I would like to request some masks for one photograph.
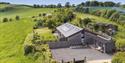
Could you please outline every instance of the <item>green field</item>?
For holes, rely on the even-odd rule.
[[[4,23],[0,22],[0,63],[36,63],[34,62],[39,63],[43,62],[42,61],[42,59],[41,59],[38,61],[34,61],[34,59],[33,58],[24,56],[23,46],[25,38],[26,38],[27,34],[32,32],[33,26],[35,23],[31,17],[34,16],[38,16],[39,12],[40,13],[46,12],[45,13],[53,11],[55,9],[46,8],[42,8],[36,9],[24,6],[17,6],[15,5],[13,6],[14,8],[8,11],[2,12],[0,12],[0,20],[1,22],[3,18],[6,18],[4,17],[15,19],[11,22],[8,22]],[[18,15],[22,18],[18,21],[16,21],[15,18],[16,15]],[[5,8],[6,7],[10,5],[0,4],[1,9],[2,8]]]
[[[0,24],[0,63],[24,63],[26,62],[27,63],[31,61],[27,60],[28,59],[24,57],[23,52],[23,42],[28,33],[32,31],[32,26],[35,24],[29,20],[30,21],[24,20],[22,20],[18,22],[1,23]]]
[[[37,16],[41,13],[46,13],[50,12],[54,10],[54,8],[49,9],[51,8],[43,8],[45,9],[41,8],[34,8],[21,5],[16,5],[18,6],[14,5],[10,5],[12,6],[12,9],[8,10],[10,11],[0,12],[0,21],[4,18],[10,18],[14,19],[16,15],[20,16],[22,18],[31,18],[33,16]],[[1,4],[0,5],[3,9],[4,8],[9,6],[10,7],[9,5]]]

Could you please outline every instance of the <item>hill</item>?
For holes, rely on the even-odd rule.
[[[55,9],[45,8],[33,8],[29,6],[25,5],[7,4],[0,4],[0,10],[3,9],[10,7],[10,9],[6,11],[0,11],[0,63],[35,63],[35,60],[34,62],[33,58],[26,57],[24,56],[23,47],[24,49],[23,44],[25,39],[27,35],[27,34],[32,32],[33,26],[36,23],[34,22],[33,21],[32,16],[35,16],[33,15],[38,16],[40,12],[41,13],[47,13],[52,11]],[[3,18],[11,18],[13,19],[12,22],[8,22],[4,23],[1,22]],[[16,21],[15,18],[16,15],[20,16],[20,20]]]

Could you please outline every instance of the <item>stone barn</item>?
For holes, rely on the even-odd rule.
[[[81,34],[82,28],[80,28],[69,23],[65,23],[61,25],[56,28],[56,32],[54,34],[58,37],[58,41],[56,42],[49,42],[48,44],[50,49],[64,48],[67,48],[73,46],[77,46],[82,45],[81,38],[82,32]]]
[[[74,45],[77,44],[75,45],[80,44],[81,44],[81,38],[82,32],[81,34],[82,28],[80,28],[71,24],[67,23],[66,23],[64,24],[63,24],[57,27],[56,29],[57,31],[56,30],[57,34],[57,35],[60,41],[64,41],[72,43],[74,43]],[[71,45],[72,45],[72,44],[71,43]]]
[[[83,40],[84,44],[85,44],[90,46],[104,53],[113,53],[115,50],[115,44],[113,40],[112,41],[112,37],[111,37],[107,35],[108,36],[104,35],[101,35],[97,33],[84,29],[83,31],[84,37],[84,42]]]

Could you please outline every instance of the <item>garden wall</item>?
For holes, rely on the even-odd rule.
[[[83,43],[79,42],[73,42],[69,41],[71,42],[65,41],[59,41],[57,42],[48,42],[49,48],[51,49],[64,48],[71,47],[69,46],[76,45],[81,45]]]

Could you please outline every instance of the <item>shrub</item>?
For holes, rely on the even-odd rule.
[[[44,16],[46,16],[46,13],[41,14]]]
[[[112,21],[117,21],[118,20],[120,16],[119,12],[116,12],[112,14],[110,18]]]
[[[116,42],[116,46],[118,50],[124,51],[125,47],[125,39],[117,39]]]
[[[40,13],[39,16],[40,17],[43,15]]]
[[[12,21],[12,18],[10,18],[9,21]]]
[[[125,52],[117,52],[119,53],[115,54],[112,60],[112,63],[125,63]]]
[[[3,18],[3,22],[8,22],[8,18]]]
[[[27,55],[34,52],[35,51],[35,47],[31,45],[25,45],[24,50],[25,54],[24,52],[24,55]]]
[[[16,16],[15,19],[18,20],[20,19],[20,16]]]
[[[86,26],[88,23],[92,22],[90,18],[86,18],[84,19],[83,20],[83,24]]]

